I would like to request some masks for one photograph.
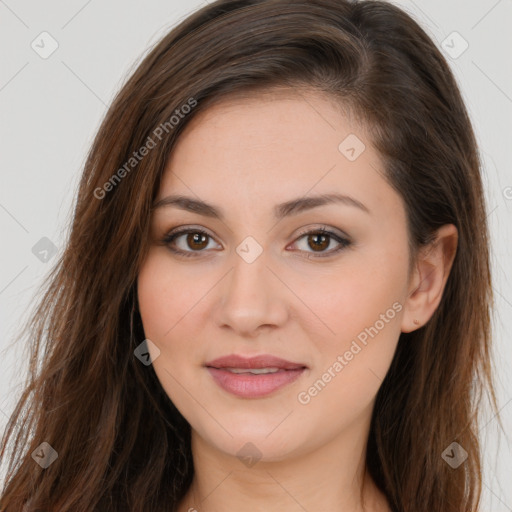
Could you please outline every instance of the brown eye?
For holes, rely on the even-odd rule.
[[[325,257],[333,255],[350,246],[353,242],[331,231],[323,229],[303,233],[295,242],[299,249],[299,252],[305,253],[307,258],[316,257]],[[332,245],[331,242],[336,246],[330,250],[325,250]],[[304,238],[305,243],[301,243]]]
[[[303,247],[299,247],[299,253],[305,253],[307,258],[314,257],[324,257],[333,255],[350,246],[352,242],[336,233],[322,229],[303,233],[294,243],[299,245],[299,241],[305,240]],[[198,256],[202,253],[209,253],[208,248],[209,242],[215,240],[210,234],[198,228],[194,229],[190,228],[168,233],[162,240],[162,243],[168,246],[169,250],[181,256],[190,257]],[[334,243],[335,247],[327,250]]]
[[[214,239],[206,232],[198,228],[194,229],[185,229],[167,234],[162,240],[163,244],[168,246],[169,250],[180,255],[187,256],[195,256],[199,255],[198,253],[204,252],[208,245]]]
[[[328,235],[318,233],[308,235],[308,246],[317,251],[321,251],[327,248],[329,244],[330,239]]]
[[[189,247],[195,250],[199,250],[204,249],[208,245],[207,242],[208,235],[201,233],[191,233],[191,232],[187,234],[186,241]],[[206,245],[205,243],[206,240]]]

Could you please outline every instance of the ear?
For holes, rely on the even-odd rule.
[[[408,294],[405,302],[401,328],[401,332],[410,332],[423,326],[431,317],[440,303],[444,289],[447,280],[456,254],[458,238],[457,228],[452,224],[446,224],[437,230],[435,240],[428,245],[420,249],[411,277]],[[418,321],[417,325],[414,320]]]

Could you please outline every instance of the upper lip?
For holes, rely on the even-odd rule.
[[[209,367],[220,368],[258,369],[259,368],[276,368],[288,370],[306,368],[307,366],[301,363],[297,363],[282,359],[268,354],[264,354],[251,357],[245,357],[235,354],[231,354],[213,360],[206,363],[205,366]]]

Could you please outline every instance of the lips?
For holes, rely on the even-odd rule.
[[[266,354],[249,357],[243,357],[234,353],[208,362],[204,365],[212,378],[223,390],[240,398],[252,399],[266,397],[291,384],[308,371],[308,367],[302,363],[294,362]]]
[[[227,368],[234,369],[252,369],[275,368],[282,370],[295,370],[307,368],[305,364],[293,362],[267,354],[259,355],[247,358],[236,354],[232,354],[227,356],[221,357],[208,362],[204,365],[207,367],[221,369]]]

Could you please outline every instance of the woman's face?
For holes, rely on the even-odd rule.
[[[362,129],[345,117],[324,97],[311,93],[304,96],[295,95],[251,98],[217,104],[194,118],[183,133],[168,163],[156,202],[164,200],[154,212],[151,235],[153,242],[138,277],[138,298],[145,334],[149,340],[154,369],[165,391],[202,441],[226,454],[236,455],[245,444],[262,460],[278,460],[308,452],[334,441],[340,436],[367,428],[377,391],[388,371],[402,327],[403,305],[409,292],[406,220],[402,199],[382,177],[383,166]],[[276,373],[259,375],[207,368],[207,362],[233,354],[245,357],[271,355],[297,364],[302,370],[281,369]],[[189,230],[166,244],[161,241],[177,228]],[[190,199],[174,205],[164,199],[176,194]],[[318,197],[333,193],[347,198],[321,202]],[[274,363],[262,361],[264,367],[280,367]]]

